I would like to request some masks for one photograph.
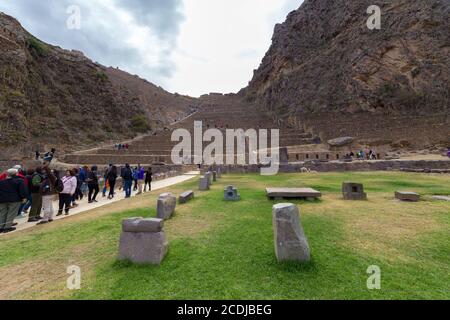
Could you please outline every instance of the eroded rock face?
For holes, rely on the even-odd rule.
[[[290,13],[285,22],[276,26],[271,46],[247,88],[241,92],[249,101],[253,101],[285,123],[292,117],[296,117],[326,140],[341,136],[353,136],[358,138],[407,139],[415,146],[423,146],[429,143],[445,145],[450,134],[450,97],[447,92],[450,81],[450,37],[449,0],[416,1],[396,0],[375,3],[371,0],[352,0],[346,1],[324,0],[305,0],[300,8]],[[366,10],[373,4],[380,6],[382,15],[381,30],[368,30],[366,23],[369,17]]]
[[[307,239],[300,221],[300,216],[298,207],[296,205],[288,203],[283,203],[273,206],[273,223],[274,233],[275,251],[277,259],[280,262],[296,261],[302,263],[309,262],[311,258],[310,248]]]
[[[159,196],[157,203],[157,216],[158,218],[163,220],[167,220],[171,218],[175,210],[176,206],[176,198],[173,194],[169,193],[164,193]]]

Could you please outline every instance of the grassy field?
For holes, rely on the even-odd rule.
[[[392,194],[397,190],[417,191],[423,195],[450,194],[450,178],[446,176],[374,172],[369,173],[289,174],[267,177],[256,175],[227,175],[208,192],[196,192],[196,198],[189,204],[178,206],[174,217],[166,223],[165,229],[170,242],[169,254],[160,267],[138,266],[116,261],[121,219],[128,217],[151,217],[156,215],[156,193],[149,194],[105,207],[49,225],[2,237],[0,243],[0,298],[15,299],[450,299],[450,203],[426,199],[417,203],[406,203],[395,201]],[[306,265],[278,264],[275,259],[271,213],[274,202],[266,198],[264,190],[268,186],[312,187],[322,191],[324,195],[320,201],[310,202],[296,201],[301,211],[301,220],[309,241],[312,253],[312,262]],[[364,182],[369,201],[343,201],[340,190],[342,181]],[[71,265],[80,266],[82,271],[82,288],[79,292],[66,289],[66,268]],[[366,286],[368,275],[366,271],[371,264],[381,267],[381,290],[369,291]],[[235,203],[223,202],[223,188],[229,184],[237,185],[243,201]],[[197,190],[197,179],[169,188],[175,195],[189,189]]]

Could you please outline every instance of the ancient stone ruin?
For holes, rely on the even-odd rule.
[[[225,201],[240,201],[241,199],[240,195],[237,190],[234,186],[228,186],[224,191],[224,197]]]
[[[273,211],[273,221],[274,235],[275,251],[278,262],[296,261],[302,263],[309,262],[311,257],[309,245],[300,221],[300,215],[298,207],[296,205],[289,203],[274,204]]]
[[[367,195],[364,191],[364,187],[363,184],[357,183],[346,182],[342,184],[342,189],[344,200],[367,200]]]
[[[163,232],[164,221],[161,219],[155,219],[131,218],[122,220],[122,233],[120,237],[119,252],[118,260],[128,260],[134,263],[159,265],[167,254],[168,248],[168,243],[164,230]]]
[[[194,191],[190,190],[189,191],[183,192],[179,197],[179,202],[180,204],[184,204],[188,202],[194,198]]]
[[[175,210],[176,206],[176,198],[173,194],[169,193],[164,193],[159,196],[157,203],[157,216],[158,218],[163,220],[167,220],[171,218]]]
[[[266,192],[267,196],[271,199],[283,199],[287,198],[294,199],[303,199],[314,200],[319,198],[323,195],[318,191],[311,188],[266,188]]]
[[[205,176],[201,176],[199,180],[199,190],[202,191],[206,191],[210,189],[209,178],[210,177]]]
[[[395,198],[401,201],[418,202],[420,199],[420,195],[416,193],[412,192],[408,192],[399,191],[395,192]]]

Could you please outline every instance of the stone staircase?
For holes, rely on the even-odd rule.
[[[60,161],[67,163],[81,165],[101,165],[110,163],[119,164],[129,163],[133,165],[139,164],[148,165],[159,163],[171,164],[171,152],[174,146],[180,142],[171,142],[172,132],[177,129],[184,129],[190,131],[192,139],[191,143],[193,149],[194,127],[194,121],[203,121],[203,133],[209,129],[217,129],[222,132],[225,140],[225,133],[227,129],[256,129],[268,129],[268,143],[270,148],[270,129],[278,129],[270,117],[258,111],[256,107],[243,102],[237,97],[231,96],[220,96],[203,100],[200,111],[175,124],[163,131],[140,137],[128,142],[129,148],[125,150],[116,150],[114,145],[66,155],[60,157]],[[318,140],[310,133],[305,132],[301,129],[292,128],[288,129],[280,129],[280,147],[315,144]],[[226,150],[226,144],[224,140],[224,155]],[[204,142],[204,148],[210,143]]]

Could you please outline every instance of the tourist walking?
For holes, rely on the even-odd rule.
[[[77,207],[78,207],[77,201],[80,200],[80,202],[83,198],[83,194],[81,191],[82,182],[80,178],[80,172],[78,168],[71,169],[75,175],[75,177],[77,181],[77,186],[74,194],[72,198],[72,208]]]
[[[64,177],[61,180],[63,184],[63,191],[59,193],[59,208],[57,216],[61,216],[64,209],[65,215],[69,215],[69,211],[71,207],[72,200],[77,188],[77,179],[74,172],[71,170],[67,170]]]
[[[49,162],[43,166],[44,174],[44,179],[42,183],[40,188],[42,197],[42,207],[44,212],[44,216],[38,224],[40,225],[48,223],[53,222],[54,210],[53,205],[53,201],[55,198],[57,191],[56,192],[57,174],[59,173],[54,174],[49,167]]]
[[[7,171],[8,177],[4,180],[0,181],[0,233],[7,233],[17,230],[13,225],[18,212],[19,208],[27,196],[27,192],[24,181],[17,177],[18,171],[17,169],[10,169]]]
[[[142,194],[143,192],[143,186],[145,178],[145,169],[139,165],[137,171],[137,179],[138,191],[138,195]]]
[[[88,197],[88,203],[92,203],[97,202],[96,198],[100,190],[99,184],[98,173],[98,168],[97,166],[93,166],[88,172],[87,176],[87,180],[89,192]]]
[[[137,191],[138,189],[138,169],[136,166],[132,171],[132,175],[134,184],[133,191]]]
[[[37,167],[34,174],[32,175],[29,190],[31,194],[32,203],[30,211],[29,216],[28,222],[36,222],[42,219],[40,215],[42,210],[42,199],[41,186],[44,180],[43,172],[41,167]]]
[[[118,174],[117,169],[117,167],[112,165],[112,166],[108,172],[105,183],[108,182],[110,190],[109,194],[108,199],[113,199],[115,194],[115,187]]]
[[[145,177],[144,192],[147,192],[147,184],[150,192],[152,190],[151,183],[152,183],[153,175],[152,169],[150,166],[145,173]]]
[[[112,164],[108,164],[110,165],[106,168],[103,176],[104,180],[104,186],[102,192],[103,197],[106,197],[106,195],[109,185],[107,177],[108,175],[109,170],[112,168]]]
[[[126,164],[125,168],[123,170],[121,175],[123,182],[124,189],[126,198],[130,198],[131,197],[131,193],[133,178],[133,174],[129,164]]]
[[[24,215],[29,213],[28,212],[32,205],[32,199],[31,190],[32,182],[32,178],[35,172],[35,170],[33,169],[29,169],[28,171],[27,169],[26,180],[26,184],[28,193],[27,200],[22,210],[22,214]]]

